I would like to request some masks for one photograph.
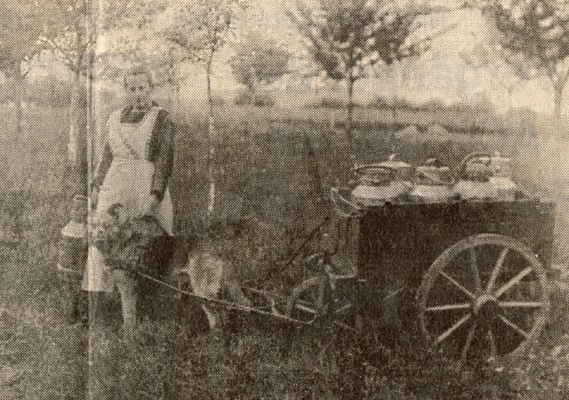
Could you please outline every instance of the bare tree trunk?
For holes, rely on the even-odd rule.
[[[85,194],[87,186],[88,176],[87,144],[87,133],[85,123],[87,118],[86,111],[82,106],[82,102],[81,71],[75,71],[70,102],[69,113],[68,157],[66,178],[65,183],[66,190],[70,190],[70,193],[78,193]]]
[[[513,96],[514,88],[516,88],[512,86],[512,87],[507,88],[508,100],[508,107],[507,111],[509,112],[513,110]]]
[[[558,121],[561,116],[561,108],[563,97],[563,92],[566,84],[569,79],[569,69],[565,69],[563,72],[557,73],[549,73],[553,84],[554,92],[554,116]]]
[[[209,220],[212,216],[214,209],[216,191],[215,182],[215,141],[216,135],[214,122],[213,103],[211,84],[212,64],[214,52],[212,48],[210,52],[206,65],[207,85],[208,109],[208,173],[209,189],[207,203],[207,219]]]
[[[257,74],[254,68],[252,66],[250,70],[251,77],[250,81],[249,92],[253,95],[257,92],[258,84]]]
[[[353,108],[354,110],[353,93],[354,85],[355,81],[352,76],[351,71],[348,80],[348,97],[347,114],[346,131],[346,135],[348,143],[348,149],[350,160],[350,162],[354,161],[355,156],[354,152],[353,143]]]
[[[396,128],[397,114],[397,109],[399,101],[399,75],[397,70],[394,65],[393,69],[394,77],[393,82],[394,80],[394,91],[393,102],[391,112],[392,110],[392,134],[395,135]]]
[[[17,138],[25,140],[27,137],[22,136],[23,132],[22,126],[23,122],[23,114],[22,105],[24,94],[24,80],[19,70],[14,73],[14,96],[16,128],[16,132]]]
[[[559,119],[561,116],[561,107],[563,91],[563,85],[555,85],[554,88],[554,118]]]
[[[71,167],[76,167],[79,165],[79,144],[80,140],[79,136],[80,122],[80,95],[81,91],[80,80],[80,71],[77,69],[74,73],[74,77],[71,94],[69,115],[70,121],[68,144],[68,161]]]

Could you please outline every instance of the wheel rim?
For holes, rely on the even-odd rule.
[[[501,357],[519,355],[538,336],[547,318],[549,304],[545,271],[538,259],[528,248],[512,238],[494,234],[481,234],[466,238],[456,243],[440,255],[425,274],[419,292],[419,320],[422,333],[431,343],[444,349],[446,354],[464,363],[473,358],[495,359]]]
[[[294,288],[292,293],[287,302],[286,310],[286,314],[292,318],[308,323],[314,322],[318,317],[323,315],[325,306],[324,301],[325,281],[325,277],[313,277],[306,280]]]
[[[356,313],[353,301],[343,296],[336,296],[331,293],[329,298],[326,297],[326,291],[332,288],[326,288],[327,280],[324,276],[316,276],[308,279],[295,287],[287,302],[286,310],[286,314],[291,317],[306,323],[311,323],[321,317],[325,316],[332,322],[342,328],[352,331],[358,331],[362,329],[362,322],[360,316]]]

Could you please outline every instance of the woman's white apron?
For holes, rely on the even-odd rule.
[[[135,124],[120,123],[121,110],[114,112],[109,119],[109,143],[113,156],[112,163],[99,190],[97,209],[94,217],[100,221],[111,218],[107,211],[112,206],[117,203],[123,205],[120,209],[120,221],[140,214],[147,203],[150,195],[153,181],[154,167],[153,163],[147,160],[145,156],[160,107],[152,107],[140,122]],[[88,264],[83,281],[83,289],[93,291],[113,291],[114,283],[109,269],[104,263],[104,258],[101,252],[94,246],[90,246]],[[167,189],[161,202],[153,214],[157,219],[161,226],[169,235],[173,236],[173,209],[169,190]]]

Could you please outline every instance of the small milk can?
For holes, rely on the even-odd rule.
[[[464,199],[491,199],[503,201],[514,201],[517,189],[517,185],[512,181],[511,159],[506,157],[502,157],[498,152],[493,155],[484,153],[473,153],[465,158],[461,164],[459,173],[460,179],[454,186],[454,192]]]
[[[80,285],[87,259],[88,248],[87,239],[88,198],[77,194],[73,199],[70,215],[70,220],[61,231],[61,237],[59,245],[59,256],[57,268],[61,284],[61,306],[64,316],[71,322],[77,319],[79,312]]]
[[[454,195],[450,187],[453,182],[449,167],[442,165],[437,159],[429,159],[424,166],[416,167],[415,180],[415,185],[409,195],[414,201],[429,203],[436,203],[445,202],[451,200]]]
[[[459,180],[455,184],[452,191],[463,200],[485,199],[489,200],[498,198],[498,190],[490,180],[493,174],[491,166],[491,155],[483,153],[473,153],[468,156],[462,161],[458,175]]]
[[[490,166],[492,170],[492,175],[488,180],[493,184],[497,191],[498,199],[506,201],[514,201],[518,187],[512,179],[512,174],[511,159],[507,157],[502,157],[498,152],[491,158],[491,162]]]
[[[358,183],[351,193],[352,200],[356,203],[365,206],[378,206],[390,201],[408,192],[411,187],[411,182],[405,180],[411,177],[411,165],[401,162],[388,161],[384,163],[372,164],[356,166],[354,169],[358,176]]]

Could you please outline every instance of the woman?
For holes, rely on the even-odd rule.
[[[173,163],[173,127],[167,112],[150,100],[150,95],[153,88],[151,74],[142,67],[136,67],[127,72],[124,78],[127,106],[112,113],[108,121],[108,136],[101,159],[92,180],[92,198],[97,208],[95,214],[95,222],[105,222],[113,218],[112,214],[116,204],[120,204],[120,220],[147,215],[155,216],[161,227],[169,236],[173,236],[173,210],[168,185]],[[122,269],[111,269],[105,264],[104,256],[97,247],[90,245],[88,267],[83,280],[83,289],[95,293],[112,292],[117,285],[121,298],[124,329],[126,334],[131,334],[136,322],[136,281]]]

